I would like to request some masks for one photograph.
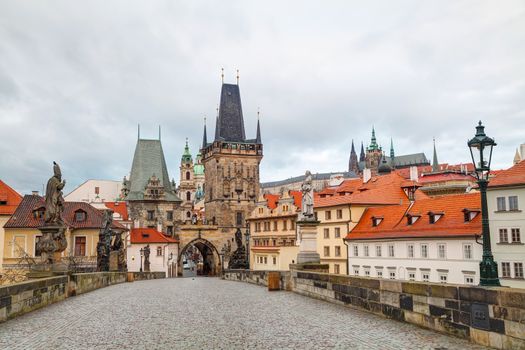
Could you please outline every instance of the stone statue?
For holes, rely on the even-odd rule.
[[[235,233],[235,239],[237,248],[231,255],[229,261],[229,269],[248,269],[249,265],[248,261],[245,247],[242,243],[242,233],[239,227]]]
[[[109,260],[110,252],[111,238],[114,234],[111,228],[113,218],[111,210],[105,210],[104,213],[103,225],[99,233],[99,240],[97,244],[97,271],[109,271]]]
[[[312,176],[310,171],[306,171],[306,176],[304,181],[301,186],[302,198],[302,209],[300,221],[315,221],[314,210],[313,191]]]
[[[122,238],[122,232],[120,231],[115,233],[115,238],[111,247],[111,251],[113,252],[117,252],[117,261],[118,271],[122,272],[127,271],[126,255]]]
[[[145,272],[149,272],[150,270],[150,263],[149,259],[150,253],[150,248],[148,243],[144,249],[144,270]]]
[[[242,233],[239,227],[235,233],[235,239],[237,247],[237,249],[243,247],[242,242]]]
[[[64,200],[62,194],[62,190],[64,187],[66,182],[62,180],[62,176],[61,171],[59,165],[53,161],[54,167],[53,166],[54,174],[47,182],[45,198],[45,213],[44,218],[46,225],[52,225],[61,224],[62,222],[61,214],[62,214],[64,204]]]

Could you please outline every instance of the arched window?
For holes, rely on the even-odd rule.
[[[189,218],[191,217],[191,213],[189,211],[186,213],[186,217]]]
[[[186,200],[189,201],[191,200],[191,192],[187,191],[189,192],[186,192]]]
[[[186,174],[186,180],[190,180],[190,176],[191,176],[189,171],[187,171]]]

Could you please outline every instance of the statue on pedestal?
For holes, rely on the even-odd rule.
[[[122,232],[120,231],[115,233],[115,238],[111,247],[111,254],[116,253],[117,257],[117,268],[119,272],[123,272],[127,271],[126,254],[124,247],[124,244],[122,238]]]
[[[99,240],[97,244],[97,271],[109,271],[109,258],[110,254],[111,238],[114,234],[111,228],[113,218],[112,215],[112,211],[108,210],[105,210],[104,213],[103,225],[99,233]]]
[[[231,269],[248,269],[249,265],[247,259],[246,251],[245,247],[242,243],[242,233],[239,227],[235,234],[235,238],[237,249],[233,253],[230,258],[228,267]]]
[[[147,247],[142,248],[144,249],[144,270],[145,272],[149,272],[150,270],[150,262],[149,258],[150,254],[150,249],[149,244],[145,246]]]
[[[45,197],[44,227],[39,228],[42,233],[42,237],[37,244],[37,249],[41,252],[43,260],[47,263],[52,264],[58,260],[57,253],[63,252],[67,247],[67,241],[65,235],[66,227],[62,219],[62,214],[64,206],[64,201],[62,191],[66,183],[62,178],[60,167],[55,161],[53,168],[54,174],[47,182]]]
[[[313,187],[312,181],[312,177],[311,172],[307,170],[305,174],[305,179],[301,186],[302,198],[302,211],[300,216],[299,221],[316,221],[314,213]]]

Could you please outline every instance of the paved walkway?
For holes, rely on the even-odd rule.
[[[224,281],[214,278],[178,278],[119,284],[69,299],[0,324],[0,349],[222,349],[327,349],[483,349],[464,341],[356,310],[301,296],[291,292],[269,292],[263,287],[237,282]]]

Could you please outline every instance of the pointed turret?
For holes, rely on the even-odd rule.
[[[261,144],[262,142],[260,129],[260,125],[259,112],[258,113],[257,125],[256,136],[256,142],[257,144]]]
[[[393,143],[393,139],[391,137],[390,154],[390,164],[392,168],[395,168],[395,155]]]
[[[192,160],[192,156],[189,149],[188,143],[188,139],[186,137],[186,141],[184,151],[181,160],[182,163],[190,163],[194,160]]]
[[[202,149],[206,148],[207,146],[207,137],[206,122],[206,118],[204,118],[204,129],[203,134]]]
[[[370,150],[376,150],[380,149],[380,148],[377,143],[375,133],[375,131],[374,126],[372,130],[371,142],[367,149]]]
[[[438,172],[439,170],[439,166],[437,157],[437,153],[436,149],[435,138],[433,141],[433,157],[432,168],[432,172]]]
[[[351,147],[351,151],[349,160],[349,164],[348,171],[350,172],[354,171],[353,172],[357,174],[359,173],[359,168],[358,164],[357,155],[355,151],[354,142],[352,139]]]
[[[360,162],[364,162],[366,158],[365,155],[363,142],[361,142],[360,158],[359,159]]]
[[[520,163],[521,159],[520,153],[519,152],[517,148],[516,151],[514,158],[513,163],[515,166],[516,164]]]
[[[239,87],[238,85],[222,83],[221,95],[218,118],[217,119],[215,140],[220,140],[238,142],[245,142],[246,140],[244,125]]]

